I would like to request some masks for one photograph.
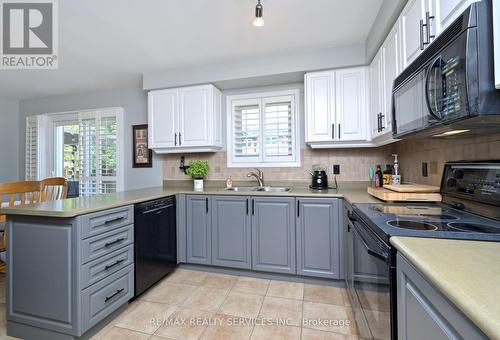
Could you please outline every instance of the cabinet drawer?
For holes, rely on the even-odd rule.
[[[97,235],[129,224],[133,224],[134,220],[134,213],[133,206],[126,206],[124,207],[116,208],[82,216],[82,237],[83,239]]]
[[[134,249],[132,244],[126,247],[115,251],[103,257],[88,263],[82,266],[82,287],[87,287],[126,267],[134,262]]]
[[[86,263],[96,259],[100,258],[109,254],[116,250],[133,243],[133,225],[130,225],[99,235],[83,240],[82,245],[82,263]]]
[[[126,303],[133,297],[134,291],[134,265],[130,265],[114,274],[82,291],[82,321],[83,331],[85,332],[111,313]]]

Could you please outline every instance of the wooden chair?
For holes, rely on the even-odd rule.
[[[48,178],[41,181],[41,201],[44,202],[54,200],[61,200],[67,198],[68,185],[66,179],[61,177],[56,177],[54,178]]]
[[[41,182],[37,181],[22,181],[16,182],[0,183],[0,205],[3,201],[3,196],[8,196],[8,200],[7,202],[9,207],[20,206],[25,206],[28,204],[38,203],[41,198]],[[4,230],[2,239],[0,242],[0,252],[5,252],[7,247],[6,230]],[[6,263],[0,260],[0,272],[5,272]],[[5,216],[0,214],[0,222],[5,220]]]

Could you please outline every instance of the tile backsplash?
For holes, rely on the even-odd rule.
[[[451,139],[412,139],[377,148],[337,149],[331,149],[313,150],[309,148],[301,150],[302,167],[276,168],[263,168],[266,180],[310,180],[309,170],[316,164],[326,169],[329,177],[333,177],[332,172],[332,164],[340,164],[341,174],[336,178],[340,181],[368,181],[369,167],[374,167],[378,164],[383,165],[393,163],[392,153],[399,153],[403,181],[434,185],[439,185],[441,180],[443,166],[446,161],[462,160],[477,160],[500,159],[500,134],[477,137],[466,137]],[[229,175],[236,181],[247,179],[246,175],[252,168],[227,168],[227,155],[225,151],[215,153],[184,154],[187,163],[193,159],[208,160],[210,169],[207,180],[225,180]],[[183,180],[190,179],[179,168],[181,154],[168,154],[163,156],[163,180]],[[422,162],[428,162],[428,177],[423,177],[421,173]]]
[[[392,157],[391,155],[395,149],[395,145],[389,145],[377,148],[337,149],[331,149],[313,150],[309,148],[301,150],[301,167],[263,168],[265,176],[265,180],[310,180],[309,172],[314,165],[318,165],[326,169],[329,177],[333,178],[333,164],[340,164],[340,175],[336,177],[340,181],[368,181],[369,168],[379,164],[391,163]],[[187,163],[191,160],[208,160],[210,171],[207,180],[224,180],[230,175],[235,181],[247,179],[246,174],[253,168],[227,168],[227,154],[224,150],[216,153],[208,153],[184,154]],[[163,180],[181,180],[190,179],[179,168],[181,154],[168,154],[163,156]]]
[[[470,160],[491,160],[495,159],[500,160],[500,133],[498,134],[476,137],[457,137],[453,139],[424,139],[406,140],[395,144],[397,152],[400,156],[400,161],[403,181],[434,185],[440,185],[444,163],[447,161]],[[428,177],[422,177],[422,162],[428,162]]]

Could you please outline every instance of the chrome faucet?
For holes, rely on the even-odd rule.
[[[259,169],[254,169],[258,172],[257,173],[253,172],[248,173],[247,176],[248,177],[255,177],[258,182],[259,186],[260,187],[264,187],[264,176],[263,171]]]

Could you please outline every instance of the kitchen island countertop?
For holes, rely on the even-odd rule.
[[[491,339],[500,339],[500,246],[500,242],[492,242],[423,238],[400,237],[392,237],[390,241],[407,260],[412,264],[445,296],[466,316]]]

